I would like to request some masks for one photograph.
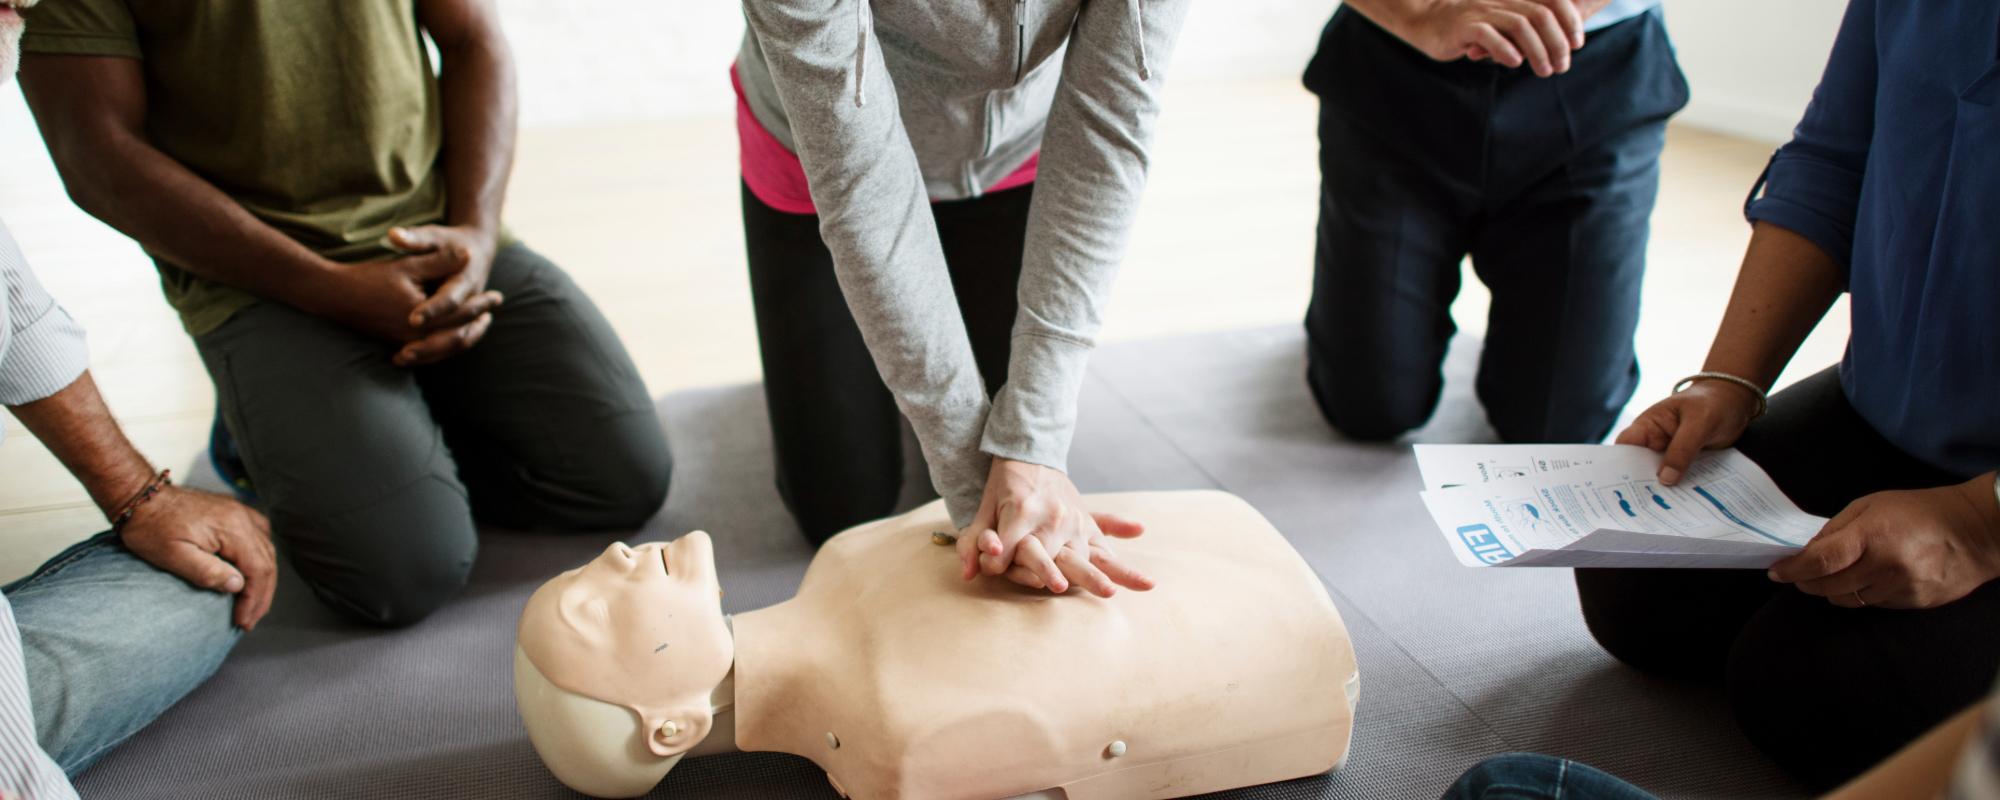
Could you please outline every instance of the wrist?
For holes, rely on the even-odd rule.
[[[103,515],[109,520],[115,518],[126,503],[143,492],[158,474],[149,462],[135,452],[129,458],[122,460],[120,464],[84,481],[87,490]]]
[[[1756,419],[1768,411],[1768,395],[1763,385],[1737,373],[1724,370],[1705,369],[1677,381],[1672,393],[1677,394],[1698,389],[1703,393],[1718,397],[1729,397],[1739,400],[1748,419]]]
[[[1960,494],[1967,502],[1973,512],[1981,536],[1978,540],[1985,546],[1979,550],[1987,567],[1988,578],[2000,577],[2000,480],[1995,473],[1986,473],[1959,485]]]
[[[343,309],[342,302],[346,295],[342,287],[355,266],[311,254],[294,272],[295,279],[287,283],[293,287],[292,296],[276,298],[310,315],[321,318],[337,318]]]

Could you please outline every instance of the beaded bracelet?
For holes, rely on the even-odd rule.
[[[1672,390],[1673,394],[1681,393],[1697,381],[1708,379],[1719,380],[1735,384],[1748,390],[1757,398],[1757,407],[1751,418],[1755,419],[1764,415],[1768,409],[1768,397],[1764,389],[1748,379],[1722,372],[1702,371],[1684,378],[1677,382]]]
[[[170,469],[163,469],[142,489],[120,506],[119,510],[112,515],[111,526],[112,531],[119,531],[135,514],[138,508],[150,500],[165,488],[172,485]]]

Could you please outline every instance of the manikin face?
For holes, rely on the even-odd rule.
[[[0,0],[0,84],[5,84],[15,73],[19,56],[19,40],[24,29],[24,21],[20,13],[22,9],[35,5],[38,0]]]
[[[631,709],[638,715],[647,749],[662,758],[683,753],[705,737],[712,723],[711,694],[727,675],[733,662],[733,643],[722,613],[711,542],[706,533],[695,532],[667,544],[652,543],[633,548],[618,542],[585,566],[562,574],[540,588],[530,599],[519,629],[519,645],[529,660],[554,686],[586,697]]]

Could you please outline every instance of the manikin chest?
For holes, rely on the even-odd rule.
[[[928,529],[858,528],[828,543],[793,601],[736,617],[738,744],[746,750],[776,750],[810,757],[854,798],[1001,798],[1061,787],[1069,799],[1173,797],[1324,772],[1345,757],[1351,724],[1352,648],[1323,587],[1286,543],[1242,502],[1213,492],[1110,496],[1133,502],[1103,505],[1106,510],[1165,521],[1120,550],[1160,583],[1153,592],[1123,592],[1111,599],[1032,592],[995,581],[958,583],[951,550],[929,545]]]

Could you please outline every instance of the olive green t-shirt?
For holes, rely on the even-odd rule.
[[[411,0],[48,0],[29,10],[22,50],[31,53],[128,57],[142,60],[147,90],[145,129],[154,145],[220,189],[258,218],[326,257],[347,262],[389,255],[385,237],[391,227],[435,223],[443,219],[446,201],[439,162],[442,137],[437,85]],[[155,256],[167,298],[194,336],[213,329],[256,299],[240,290],[201,278]]]

